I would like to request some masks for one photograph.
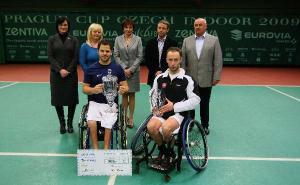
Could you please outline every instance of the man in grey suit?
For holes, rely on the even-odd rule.
[[[182,66],[186,71],[187,74],[193,77],[196,82],[198,83],[200,96],[201,100],[200,105],[200,114],[201,122],[207,135],[209,134],[209,105],[212,87],[213,86],[219,83],[222,69],[222,53],[219,41],[217,37],[211,35],[206,32],[207,26],[206,20],[203,18],[197,18],[194,22],[194,28],[195,34],[191,36],[184,39],[182,47],[183,59]],[[195,115],[194,111],[191,116],[194,117]]]

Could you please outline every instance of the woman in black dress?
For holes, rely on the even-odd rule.
[[[73,133],[73,128],[72,124],[76,106],[79,102],[78,97],[78,81],[77,68],[79,47],[79,43],[77,39],[69,34],[70,25],[69,21],[67,17],[58,17],[56,24],[56,29],[57,33],[49,37],[48,42],[48,57],[50,64],[50,75],[51,97],[51,103],[55,108],[59,119],[60,125],[60,133],[62,134],[66,133],[66,123],[65,119],[63,106],[68,106],[67,126],[67,130],[69,133]]]

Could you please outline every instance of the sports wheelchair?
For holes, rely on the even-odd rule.
[[[166,181],[169,181],[171,177],[168,174],[176,165],[177,171],[181,171],[181,163],[183,154],[184,154],[188,162],[195,171],[199,172],[204,169],[207,165],[208,161],[208,148],[206,135],[202,126],[199,122],[190,118],[189,116],[185,117],[180,127],[174,131],[168,144],[167,148],[174,150],[175,146],[177,149],[177,154],[174,158],[173,162],[174,161],[169,169],[165,169],[157,167],[152,166],[148,163],[151,160],[155,150],[156,146],[155,142],[151,138],[147,131],[147,124],[152,117],[151,113],[142,123],[138,129],[132,140],[131,147],[133,156],[137,156],[142,154],[142,158],[139,159],[136,163],[136,172],[139,173],[140,169],[140,162],[146,161],[148,166],[163,173]]]
[[[110,146],[111,149],[127,149],[127,134],[126,130],[127,126],[126,119],[125,111],[123,111],[123,107],[119,104],[118,112],[118,116],[117,120],[112,128]],[[90,149],[91,147],[90,134],[90,130],[87,123],[87,119],[88,104],[87,104],[83,106],[80,116],[79,121],[78,127],[79,125],[79,149]],[[100,122],[98,122],[97,121],[98,141],[103,141],[104,139],[104,131],[105,129],[101,126]],[[120,143],[119,140],[119,132],[121,137],[120,138]]]

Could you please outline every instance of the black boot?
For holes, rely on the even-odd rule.
[[[60,127],[60,134],[65,134],[66,132],[66,125],[64,117],[64,111],[62,106],[55,106],[57,114],[59,119]]]
[[[76,105],[71,105],[73,106],[68,106],[68,114],[67,127],[68,127],[67,129],[68,133],[73,133],[74,131],[73,126],[73,122],[72,124],[73,120],[74,114],[75,113]]]
[[[66,126],[65,119],[63,118],[61,118],[59,119],[60,123],[60,134],[65,134],[66,132]]]
[[[73,128],[72,121],[68,120],[67,125],[67,129],[68,133],[73,133],[74,132]]]

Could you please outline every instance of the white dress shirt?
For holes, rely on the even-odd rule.
[[[161,63],[160,60],[161,62],[161,57],[164,45],[164,44],[166,37],[165,35],[165,37],[161,39],[159,38],[157,38],[158,44],[159,58],[159,67],[161,67]]]
[[[202,51],[203,46],[206,33],[206,32],[201,36],[199,36],[199,37],[195,35],[196,45],[197,58],[199,59]]]

